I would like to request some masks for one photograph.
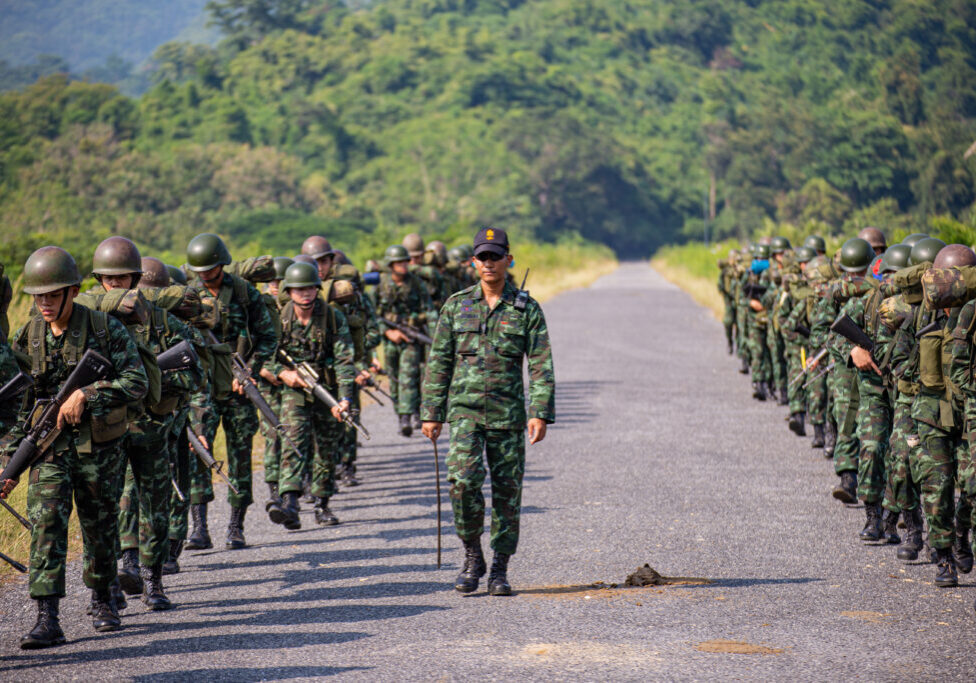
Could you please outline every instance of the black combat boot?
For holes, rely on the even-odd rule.
[[[864,527],[859,534],[859,538],[863,541],[868,542],[876,542],[880,540],[883,535],[880,508],[880,503],[865,503],[866,522]]]
[[[180,568],[178,559],[182,552],[184,541],[170,538],[170,544],[168,558],[166,562],[162,565],[162,571],[163,575],[170,575],[180,573]]]
[[[511,596],[512,590],[507,579],[507,567],[510,555],[495,552],[488,579],[488,594],[494,596]]]
[[[750,366],[748,362],[745,358],[741,358],[741,362],[739,370],[739,373],[744,374],[749,374],[750,370]]]
[[[921,512],[920,507],[913,510],[905,511],[903,516],[906,524],[906,532],[902,542],[899,547],[897,553],[898,559],[905,561],[914,561],[918,559],[919,553],[923,547],[922,535],[923,527]]]
[[[407,437],[411,436],[413,432],[413,429],[411,425],[410,418],[410,414],[403,414],[399,416],[399,430],[402,436]]]
[[[789,405],[788,392],[786,385],[779,387],[779,399],[778,404],[781,406],[785,406]]]
[[[901,540],[898,534],[898,522],[900,513],[885,509],[883,509],[881,515],[883,530],[883,536],[882,540],[887,544],[894,545],[900,544]]]
[[[242,506],[232,507],[225,544],[226,549],[242,549],[246,547],[246,541],[244,535],[244,523],[246,512],[246,507]]]
[[[282,510],[284,517],[280,523],[284,525],[287,530],[296,530],[301,529],[301,524],[299,514],[299,507],[298,494],[295,492],[289,492],[282,495]]]
[[[127,608],[128,604],[125,594],[120,585],[117,576],[109,586],[110,593],[113,600],[116,611],[120,613]],[[89,616],[92,612],[88,612]]]
[[[811,444],[812,448],[823,448],[825,444],[824,424],[813,424],[814,434]]]
[[[59,597],[47,597],[36,599],[38,614],[34,628],[20,639],[20,649],[40,649],[64,644],[66,640],[59,622]]]
[[[835,423],[828,419],[825,425],[826,429],[824,449],[824,458],[831,459],[833,458],[837,437],[837,429]]]
[[[359,485],[359,482],[356,476],[356,469],[354,464],[347,464],[342,468],[341,479],[341,483],[347,487],[354,487]]]
[[[961,573],[967,574],[972,571],[974,563],[974,555],[969,540],[969,529],[961,529],[956,528],[953,551],[956,566]]]
[[[760,382],[752,382],[753,394],[753,398],[759,401],[765,401],[767,398],[764,383]]]
[[[207,524],[207,504],[194,504],[190,506],[191,517],[193,522],[193,530],[186,543],[184,548],[192,550],[200,550],[209,549],[213,547]]]
[[[857,502],[856,493],[856,488],[857,484],[855,471],[845,471],[840,474],[840,482],[835,488],[832,493],[833,497],[846,504],[853,504]]]
[[[302,501],[313,506],[317,501],[317,497],[312,492],[312,480],[310,471],[307,470],[303,477],[302,486]]]
[[[129,595],[139,595],[143,589],[142,580],[140,576],[139,563],[139,552],[137,548],[127,549],[122,551],[122,563],[118,573],[118,580],[121,587],[124,592]]]
[[[327,497],[322,497],[317,500],[317,503],[315,509],[315,519],[318,524],[324,526],[334,526],[339,524],[339,520],[331,511],[328,506],[329,498]]]
[[[464,541],[465,558],[462,570],[456,578],[454,587],[459,593],[470,593],[476,591],[480,578],[486,574],[486,565],[481,546],[480,538],[473,541]]]
[[[414,431],[418,432],[422,432],[422,421],[419,412],[417,412],[412,415],[412,427]]]
[[[789,429],[794,432],[798,436],[806,436],[805,425],[805,412],[802,411],[791,414],[789,425]]]
[[[936,561],[938,569],[934,582],[937,587],[954,587],[958,585],[958,579],[955,562],[951,548],[943,548],[941,549],[936,549]]]
[[[165,595],[162,580],[162,567],[161,563],[152,567],[142,567],[142,574],[144,589],[142,595],[142,601],[148,607],[150,611],[162,611],[171,609],[173,606],[169,598]]]
[[[114,606],[109,589],[93,591],[91,604],[93,624],[94,629],[99,632],[109,632],[118,630],[121,626],[121,621],[117,611]]]
[[[727,349],[728,355],[733,355],[734,351],[733,342],[731,335],[727,333]]]
[[[283,524],[283,513],[281,505],[282,500],[279,494],[277,482],[268,482],[269,494],[269,498],[266,504],[266,512],[273,523],[278,524]]]

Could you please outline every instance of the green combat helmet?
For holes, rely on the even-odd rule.
[[[143,272],[142,263],[142,258],[136,245],[129,239],[119,236],[113,236],[101,242],[96,249],[93,256],[93,267],[92,274],[96,280],[101,280],[101,276],[108,275],[133,275],[132,287],[136,286]]]
[[[774,236],[770,243],[771,250],[773,254],[779,254],[792,248],[791,244],[788,238],[780,236]]]
[[[32,295],[42,294],[56,291],[81,284],[82,278],[76,263],[72,256],[62,248],[54,246],[45,246],[35,251],[28,257],[23,270],[23,280],[25,293]]]
[[[858,238],[859,237],[865,240],[876,250],[886,250],[887,246],[886,239],[882,231],[875,227],[867,227],[858,232]]]
[[[770,257],[770,244],[759,244],[755,245],[754,252],[754,258],[760,260],[768,260]]]
[[[914,233],[909,235],[902,240],[902,244],[906,244],[910,247],[912,247],[920,241],[929,237],[929,235],[924,233]]]
[[[447,256],[449,261],[455,263],[459,263],[463,262],[465,258],[463,250],[459,247],[454,247],[447,251]]]
[[[882,272],[895,272],[909,266],[909,259],[911,251],[911,247],[906,244],[897,244],[891,246],[885,251],[881,265]]]
[[[217,235],[210,233],[204,233],[193,238],[187,246],[187,259],[189,269],[194,272],[204,272],[221,265],[225,266],[230,265],[232,259],[224,241]]]
[[[341,250],[335,249],[334,254],[335,262],[339,265],[352,265],[352,264],[347,255]]]
[[[934,262],[938,254],[946,245],[943,241],[937,238],[928,237],[919,241],[912,247],[910,255],[910,265],[917,265],[924,262]]]
[[[311,256],[307,254],[298,254],[293,258],[293,262],[299,263],[303,263],[308,264],[313,266],[317,266],[316,260]]]
[[[425,246],[423,238],[418,233],[410,233],[402,240],[402,246],[406,248],[410,257],[414,257],[421,256],[425,250]]]
[[[279,280],[283,280],[288,267],[295,263],[293,259],[286,257],[274,257],[273,261],[275,273],[274,279]]]
[[[939,268],[962,267],[976,265],[976,254],[970,247],[960,244],[949,244],[940,250],[933,263],[934,268]]]
[[[817,252],[812,248],[805,246],[801,246],[794,249],[794,254],[795,258],[798,263],[807,263],[817,256]]]
[[[188,280],[185,273],[178,267],[167,264],[166,267],[169,273],[171,280],[176,283],[183,286],[187,286]]]
[[[846,272],[858,272],[866,270],[872,262],[875,257],[874,249],[867,241],[862,238],[857,237],[847,240],[841,248],[840,253],[840,268]]]
[[[171,279],[168,268],[162,261],[157,258],[151,257],[143,257],[141,261],[142,276],[138,282],[138,286],[144,288],[162,288],[170,285]]]
[[[392,245],[387,248],[384,254],[384,263],[388,268],[392,263],[410,260],[410,256],[406,248],[401,245]]]
[[[431,260],[433,264],[439,267],[442,267],[446,265],[448,261],[448,252],[446,246],[442,241],[434,240],[428,244],[425,251],[431,254]]]
[[[328,239],[321,236],[311,236],[303,242],[301,249],[301,254],[309,256],[315,260],[335,254]]]
[[[826,252],[826,244],[824,238],[818,235],[810,235],[804,240],[803,246],[810,248],[819,253],[822,252]]]
[[[286,270],[281,285],[282,290],[287,290],[290,288],[321,287],[321,281],[316,267],[303,262],[293,262]]]

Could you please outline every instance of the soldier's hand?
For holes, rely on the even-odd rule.
[[[432,441],[436,441],[440,436],[442,428],[442,423],[433,421],[424,421],[422,424],[422,434]]]
[[[386,330],[385,335],[390,341],[397,344],[401,344],[406,343],[409,341],[405,335],[399,330],[395,329]]]
[[[810,361],[807,365],[807,371],[811,372],[816,369],[819,365],[819,359],[818,359]]]
[[[860,347],[854,347],[851,352],[850,356],[854,364],[859,370],[864,371],[874,370],[880,377],[882,374],[871,355],[869,351]]]
[[[18,484],[18,480],[14,479],[9,479],[4,481],[2,486],[0,486],[0,498],[6,499]]]
[[[261,368],[259,375],[264,379],[270,383],[275,386],[280,386],[281,382],[271,371],[266,368]]]
[[[56,425],[58,429],[63,429],[66,424],[71,425],[76,425],[80,423],[86,404],[86,398],[82,390],[76,389],[61,406],[59,411]]]
[[[244,395],[244,388],[235,377],[232,381],[232,391],[240,395]]]
[[[284,369],[278,376],[280,380],[293,389],[302,389],[306,386],[299,376],[296,370]]]
[[[538,443],[544,439],[547,431],[547,425],[544,419],[538,418],[533,418],[528,421],[528,432],[530,444]]]
[[[342,421],[342,414],[350,409],[350,402],[344,399],[345,400],[340,401],[338,405],[332,407],[331,412],[334,418],[338,421]]]
[[[765,310],[761,302],[755,299],[751,299],[749,302],[749,305],[752,310],[756,312],[762,312]]]
[[[355,383],[359,386],[367,386],[372,378],[372,377],[369,371],[364,369],[357,375],[355,379]]]

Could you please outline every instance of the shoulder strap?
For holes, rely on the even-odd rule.
[[[151,323],[155,331],[158,340],[163,351],[168,350],[168,338],[170,334],[170,330],[168,320],[168,315],[165,310],[157,306],[153,305]]]
[[[98,344],[103,354],[108,358],[110,354],[109,342],[108,317],[107,313],[99,311],[90,311],[91,323]]]
[[[31,371],[32,375],[37,376],[43,374],[47,369],[46,346],[46,325],[42,317],[39,313],[30,321],[27,334],[28,354],[31,358],[32,369]]]

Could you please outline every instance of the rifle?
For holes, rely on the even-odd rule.
[[[392,401],[392,397],[370,376],[366,381],[364,386],[377,391],[381,394],[388,399]],[[356,368],[358,373],[361,373],[365,370]],[[377,398],[370,396],[375,400],[382,405],[384,405],[376,399]]]
[[[832,331],[842,336],[854,344],[870,352],[874,350],[874,343],[862,329],[858,327],[848,315],[845,314],[838,317],[830,327]]]
[[[305,386],[306,393],[314,396],[331,408],[341,405],[319,382],[318,374],[307,361],[297,362],[283,349],[279,349],[279,354],[284,361],[294,369]],[[340,413],[342,422],[348,426],[355,429],[367,440],[371,439],[370,434],[362,425],[353,419],[350,411],[345,410]]]
[[[811,365],[818,362],[827,355],[828,351],[826,347],[818,352],[815,356],[808,361],[806,367],[804,367],[800,374],[790,382],[789,386],[791,387],[804,377],[804,375],[808,372]]]
[[[7,480],[17,480],[38,459],[44,455],[61,433],[57,425],[58,414],[62,405],[76,390],[114,375],[114,370],[109,360],[89,348],[85,353],[53,399],[42,399],[37,402],[26,423],[35,425],[21,441],[17,449],[7,465],[0,474],[0,486]]]
[[[287,434],[285,427],[260,393],[251,374],[239,352],[233,351],[231,355],[231,370],[234,377],[242,388],[246,397],[255,407],[268,424],[288,445],[297,456],[304,462],[305,457]],[[206,331],[213,344],[220,343],[211,330]]]
[[[33,385],[33,380],[30,375],[21,371],[13,378],[0,388],[0,402],[5,402],[10,401],[16,398]]]
[[[191,447],[202,464],[217,474],[236,495],[240,495],[238,490],[227,476],[222,470],[223,463],[216,461],[213,456],[190,426],[187,426],[186,431]]]
[[[27,573],[28,569],[22,564],[14,560],[8,556],[1,552],[0,553],[0,559],[4,560],[9,564],[16,570],[21,573]]]
[[[827,373],[835,367],[835,362],[831,362],[830,364],[802,386],[805,388],[814,382]]]
[[[744,295],[749,299],[761,300],[767,291],[767,287],[756,283],[745,283],[742,290]]]
[[[944,324],[944,320],[934,320],[917,331],[915,335],[917,339],[940,328]]]
[[[800,324],[796,324],[795,331],[802,336],[806,338],[810,338],[811,330],[807,326]]]
[[[157,363],[161,372],[165,373],[170,372],[183,371],[196,367],[199,359],[198,355],[192,343],[186,340],[184,340],[166,350],[157,357]]]
[[[411,343],[420,343],[429,346],[433,344],[432,338],[420,330],[410,325],[394,320],[385,319],[386,323],[398,330],[406,336]]]

